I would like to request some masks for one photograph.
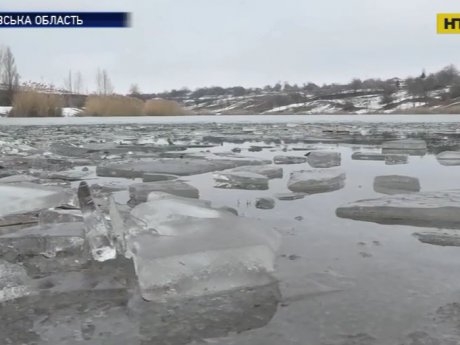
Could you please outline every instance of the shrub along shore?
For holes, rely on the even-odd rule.
[[[107,117],[114,116],[159,116],[188,115],[192,113],[182,107],[178,102],[161,99],[153,99],[145,101],[134,97],[118,95],[94,95],[87,97],[83,111],[77,116],[103,116]],[[11,112],[7,115],[10,117],[59,117],[63,114],[62,110],[64,103],[64,96],[33,91],[23,91],[17,93],[14,97]]]

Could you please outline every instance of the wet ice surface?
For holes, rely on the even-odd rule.
[[[460,277],[457,273],[460,254],[456,230],[398,225],[388,225],[338,218],[335,209],[359,200],[382,198],[382,194],[373,191],[376,176],[407,176],[418,179],[422,193],[460,189],[460,166],[440,164],[435,154],[460,150],[460,125],[436,123],[400,125],[363,123],[287,124],[281,122],[269,125],[249,124],[117,125],[50,127],[0,127],[0,131],[10,136],[0,148],[0,172],[10,176],[20,174],[35,176],[40,184],[77,187],[79,182],[68,181],[62,172],[88,167],[89,177],[83,177],[93,189],[102,211],[110,207],[104,198],[112,193],[117,202],[126,204],[129,199],[129,185],[142,182],[142,175],[134,175],[133,179],[95,176],[96,166],[102,163],[119,163],[140,155],[144,159],[193,159],[197,157],[208,159],[233,159],[232,149],[239,148],[245,158],[273,161],[274,156],[303,156],[311,150],[341,153],[340,169],[347,175],[343,188],[322,193],[308,194],[296,200],[279,200],[279,194],[289,195],[288,182],[293,172],[315,169],[309,163],[272,165],[283,170],[283,177],[270,179],[266,190],[225,189],[215,188],[214,171],[179,177],[181,181],[199,190],[199,199],[212,201],[213,207],[233,207],[242,216],[261,219],[274,225],[282,235],[282,244],[275,264],[277,283],[189,300],[185,303],[173,302],[156,305],[132,297],[132,288],[115,270],[104,268],[94,277],[93,269],[69,263],[67,273],[58,272],[46,277],[34,278],[36,286],[25,285],[24,267],[42,264],[28,261],[18,267],[4,265],[13,277],[3,293],[11,298],[12,290],[23,296],[14,303],[7,303],[0,309],[1,333],[3,339],[14,339],[6,344],[225,344],[374,345],[457,344],[460,340]],[[408,153],[407,164],[388,165],[379,154],[376,160],[352,160],[353,152],[380,154],[383,141],[411,138],[424,139],[428,147],[425,154],[420,154],[420,145]],[[47,145],[53,141],[69,146],[104,144],[69,155],[72,150],[52,153]],[[181,151],[159,150],[147,147],[168,138],[185,148]],[[275,198],[274,209],[256,208],[258,198]],[[48,292],[48,296],[39,299],[28,295],[38,287]],[[38,314],[33,322],[22,318],[28,306]],[[32,160],[25,158],[38,152],[51,152],[46,161],[40,154]],[[153,171],[146,169],[149,173],[178,173],[175,162],[174,171]],[[210,148],[187,148],[206,143]],[[129,150],[119,150],[119,145],[130,145]],[[248,150],[254,146],[263,147],[261,151]],[[15,220],[9,219],[0,224],[14,224]],[[119,267],[124,263],[114,262],[112,266]],[[145,145],[137,152],[135,146]],[[61,168],[59,160],[67,162]],[[0,226],[2,233],[10,232]],[[16,338],[10,336],[15,329]]]

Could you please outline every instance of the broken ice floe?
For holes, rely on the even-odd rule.
[[[420,242],[428,244],[446,247],[460,247],[460,236],[457,234],[441,232],[425,232],[421,233],[415,233],[414,235]]]
[[[86,237],[90,247],[93,258],[97,261],[104,261],[114,259],[116,256],[116,252],[108,223],[103,214],[93,200],[90,190],[86,182],[81,182],[78,191],[78,196],[86,230]]]
[[[287,156],[277,155],[279,156],[275,156],[273,160],[275,164],[301,164],[307,162],[307,158],[299,156]]]
[[[319,151],[313,151],[308,153],[307,161],[310,166],[314,168],[325,168],[336,167],[341,165],[341,154],[337,152]]]
[[[178,196],[190,198],[199,198],[199,190],[196,188],[184,182],[177,180],[166,180],[164,181],[153,182],[139,183],[133,184],[129,186],[129,192],[132,202],[136,204],[147,201],[148,196],[151,192],[155,191],[159,191],[164,192]]]
[[[128,256],[133,258],[143,298],[150,300],[156,300],[165,298],[164,294],[195,296],[239,287],[259,285],[269,282],[273,268],[275,252],[279,244],[279,235],[267,225],[255,220],[238,217],[226,211],[211,208],[202,202],[196,200],[174,197],[166,198],[161,196],[155,200],[140,204],[131,211],[130,217],[135,224],[129,231],[126,239]]]
[[[47,187],[32,183],[24,183],[12,184],[14,183],[0,185],[0,204],[2,205],[0,208],[0,216],[17,213],[22,213],[63,205],[72,202],[74,196],[72,193],[65,189],[54,187]]]
[[[83,251],[84,247],[85,230],[82,222],[74,222],[72,223],[64,223],[44,225],[29,227],[24,229],[18,230],[13,233],[0,236],[0,249],[1,255],[9,256],[9,253],[16,252],[20,255],[44,255],[48,257],[54,257],[58,253],[70,251]]]
[[[385,164],[388,165],[394,165],[407,164],[408,162],[409,156],[404,154],[388,154],[386,155],[385,156]]]
[[[459,216],[460,208],[460,190],[453,190],[449,191],[429,192],[423,192],[390,196],[374,199],[361,200],[342,207],[337,208],[336,213],[339,217],[385,224],[394,224],[453,229],[460,229],[460,220]]]
[[[40,211],[39,216],[39,221],[40,225],[54,224],[58,223],[83,222],[82,212],[78,209],[65,209],[55,208],[53,209],[47,209]]]
[[[239,166],[252,165],[258,165],[269,164],[271,161],[251,159],[214,159],[192,158],[184,158],[182,159],[166,159],[144,160],[140,160],[129,162],[123,162],[97,166],[96,172],[98,176],[117,177],[124,177],[131,178],[142,177],[146,174],[166,174],[184,176],[199,174],[221,170],[231,169]]]
[[[255,207],[259,209],[273,209],[275,206],[275,200],[272,198],[258,198],[255,203]]]
[[[215,181],[215,187],[220,188],[236,189],[255,190],[264,190],[268,189],[268,181],[269,181],[267,177],[256,173],[251,172],[239,171],[232,171],[228,172],[214,173],[213,177]]]
[[[283,168],[272,165],[254,165],[250,166],[246,166],[238,167],[224,172],[249,172],[259,174],[265,176],[270,179],[278,178],[282,178],[283,176]]]
[[[288,183],[288,189],[294,192],[301,193],[311,194],[328,192],[338,190],[344,187],[345,183],[345,173],[341,170],[334,168],[322,169],[304,170],[291,173]]]
[[[437,161],[442,165],[447,166],[456,166],[460,165],[460,151],[446,151],[439,153],[436,157]]]
[[[178,178],[176,175],[164,174],[147,173],[143,175],[143,182],[153,182],[170,180],[174,180]]]
[[[382,152],[385,154],[401,154],[418,155],[422,155],[426,154],[427,150],[427,145],[424,140],[416,139],[402,139],[404,140],[399,140],[384,142],[382,145]]]
[[[27,274],[25,270],[22,266],[18,264],[14,264],[7,262],[3,260],[0,260],[0,303],[10,300],[12,300],[32,294],[32,290],[30,286],[30,279]]]
[[[392,195],[393,194],[401,194],[415,192],[420,192],[420,183],[418,179],[413,177],[396,175],[388,175],[386,176],[379,176],[375,177],[373,186],[375,192]]]
[[[355,160],[363,160],[380,161],[384,161],[386,156],[385,155],[380,153],[366,152],[354,152],[352,155],[352,159]]]
[[[293,193],[287,192],[289,193],[276,193],[275,196],[278,200],[284,201],[288,201],[302,199],[306,196],[306,193]]]

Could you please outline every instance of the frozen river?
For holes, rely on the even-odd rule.
[[[167,124],[210,123],[246,123],[250,124],[265,123],[328,123],[341,122],[350,123],[355,122],[378,123],[392,122],[399,123],[416,123],[420,122],[431,123],[460,123],[460,115],[352,115],[272,115],[236,116],[230,115],[208,116],[204,115],[202,116],[179,116],[135,117],[72,117],[50,118],[14,118],[0,117],[0,126],[5,125],[23,125],[27,126],[36,125],[82,125],[105,124]]]
[[[58,182],[69,188],[74,187],[83,179],[93,186],[113,187],[117,202],[125,204],[129,200],[128,186],[142,179],[97,176],[96,167],[104,164],[121,162],[129,158],[131,162],[156,159],[193,159],[246,158],[273,161],[276,156],[298,157],[301,162],[307,153],[316,151],[340,154],[339,165],[329,169],[340,169],[346,176],[343,188],[306,195],[298,200],[278,200],[277,193],[289,193],[290,173],[313,169],[308,162],[275,165],[283,170],[283,177],[268,180],[268,189],[216,188],[214,171],[179,176],[180,180],[199,190],[199,199],[212,201],[213,207],[231,207],[241,216],[263,220],[281,234],[282,243],[275,262],[277,283],[170,306],[160,306],[139,325],[130,316],[130,304],[122,302],[117,308],[75,308],[74,315],[66,316],[67,309],[59,310],[55,316],[42,314],[17,330],[31,335],[23,341],[28,344],[134,344],[305,345],[460,345],[460,248],[454,245],[440,246],[421,242],[414,233],[446,233],[443,228],[385,224],[341,218],[336,215],[337,208],[359,200],[385,197],[381,190],[375,188],[375,177],[396,175],[418,179],[420,193],[460,189],[460,164],[441,164],[437,156],[440,152],[460,150],[460,115],[374,116],[223,116],[131,118],[0,119],[0,171],[40,177],[33,183],[53,184]],[[384,142],[409,138],[424,141],[428,147],[416,152],[400,151],[397,155],[407,157],[396,164],[383,155]],[[53,173],[70,169],[81,171],[84,166],[88,175],[69,182]],[[257,198],[271,198],[276,201],[273,209],[256,208]],[[356,152],[376,155],[372,160],[351,159]],[[8,321],[7,315],[0,308],[0,321]],[[144,330],[156,340],[144,340]],[[455,238],[459,229],[447,232]],[[65,169],[59,166],[64,162],[71,162]],[[4,326],[0,332],[9,333]],[[18,340],[10,344],[23,344]]]

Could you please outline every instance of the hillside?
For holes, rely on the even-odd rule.
[[[262,88],[245,88],[240,86],[224,88],[216,86],[200,88],[192,90],[186,88],[159,93],[142,93],[138,91],[129,95],[146,101],[152,99],[164,99],[179,102],[189,113],[196,114],[248,115],[293,114],[389,114],[393,113],[414,114],[460,114],[460,74],[454,66],[449,66],[439,71],[429,74],[423,72],[420,76],[405,78],[353,80],[347,84],[326,84],[319,86],[313,83],[303,84],[302,86],[278,83],[272,86],[268,85]],[[68,92],[69,91],[41,87],[37,92],[51,93],[61,95],[66,108],[72,108],[64,111],[64,116],[75,116],[85,103],[87,96]],[[0,104],[0,115],[5,116],[9,109],[8,104]],[[0,87],[0,101],[2,92]],[[23,88],[30,89],[29,85]]]
[[[318,96],[306,93],[265,92],[236,97],[230,96],[211,96],[201,97],[197,99],[185,97],[179,100],[189,109],[198,114],[352,114],[395,113],[450,113],[460,111],[454,106],[460,103],[460,99],[443,100],[441,91],[430,92],[427,98],[409,96],[405,89],[395,93],[393,102],[382,103],[383,90],[370,90],[359,90],[348,92],[342,92]]]

